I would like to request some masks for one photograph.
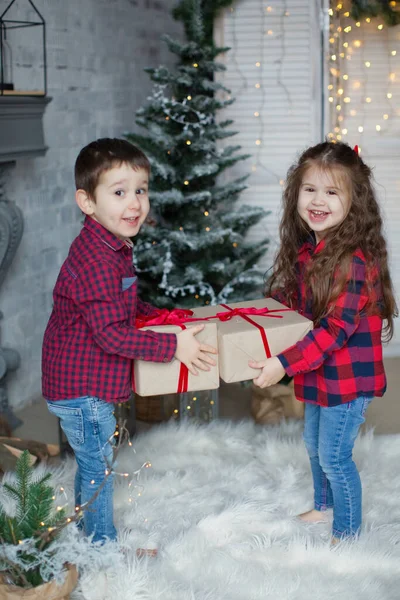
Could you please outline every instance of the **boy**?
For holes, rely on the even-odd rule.
[[[204,326],[199,325],[176,334],[144,332],[135,328],[135,318],[154,313],[156,309],[137,297],[137,279],[132,262],[132,237],[137,235],[149,212],[148,183],[151,165],[143,152],[125,140],[104,138],[91,143],[81,150],[75,165],[76,202],[86,216],[83,228],[72,244],[67,258],[61,268],[53,293],[54,301],[53,308],[44,336],[42,358],[42,387],[50,412],[57,416],[75,454],[78,466],[75,482],[75,505],[85,504],[103,482],[106,469],[112,458],[112,441],[116,423],[113,411],[113,403],[128,401],[131,393],[131,369],[133,358],[166,363],[176,358],[185,364],[192,373],[197,374],[196,368],[207,371],[215,362],[207,353],[216,354],[215,348],[197,343],[195,336]],[[110,476],[90,508],[82,514],[85,533],[93,536],[93,542],[117,539],[113,519],[113,482]]]

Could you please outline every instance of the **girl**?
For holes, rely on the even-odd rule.
[[[393,317],[398,315],[389,272],[386,243],[382,233],[382,220],[371,182],[371,171],[359,156],[357,147],[353,150],[345,143],[324,142],[308,149],[300,157],[298,163],[289,170],[283,200],[284,207],[280,230],[281,245],[265,292],[314,321],[314,328],[304,339],[277,356],[260,362],[249,361],[250,366],[262,371],[253,383],[262,388],[276,383],[285,375],[294,376],[296,397],[305,403],[304,441],[310,458],[314,487],[314,509],[299,515],[302,520],[316,522],[326,520],[326,510],[333,508],[333,545],[342,538],[358,536],[361,524],[361,482],[351,453],[368,405],[374,396],[382,396],[386,388],[386,380],[382,358],[382,333],[386,342],[393,336]]]

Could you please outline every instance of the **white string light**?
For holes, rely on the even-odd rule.
[[[277,181],[281,181],[281,176],[276,173],[266,166],[262,160],[264,141],[266,137],[266,128],[265,117],[268,107],[268,101],[267,78],[265,70],[267,60],[269,39],[279,39],[281,51],[280,57],[273,62],[278,65],[276,84],[283,89],[287,99],[288,109],[288,114],[291,114],[293,105],[289,90],[283,80],[282,76],[286,55],[286,42],[285,21],[291,15],[285,0],[279,8],[279,17],[280,21],[279,34],[274,28],[271,21],[277,9],[271,4],[266,6],[264,2],[260,0],[259,38],[260,46],[253,60],[255,75],[255,82],[251,84],[257,92],[255,97],[259,99],[255,107],[249,104],[252,113],[252,117],[257,120],[258,131],[254,140],[254,149],[250,151],[254,159],[250,170],[254,173],[260,169],[266,172]],[[240,16],[240,10],[230,10],[230,29],[233,42],[229,55],[229,59],[239,76],[239,84],[237,89],[232,90],[233,95],[238,99],[250,86],[251,71],[244,73],[239,64],[237,58],[238,41],[236,23]]]
[[[384,25],[378,17],[374,19],[369,18],[353,23],[345,4],[335,4],[330,8],[329,65],[330,80],[328,85],[330,113],[330,119],[332,130],[329,134],[330,139],[339,140],[346,136],[351,137],[351,143],[359,143],[363,134],[380,135],[390,130],[392,117],[396,116],[395,107],[395,96],[399,91],[399,73],[400,67],[395,29]],[[387,66],[387,85],[383,87],[381,81],[382,69],[381,65],[382,45]],[[387,107],[379,114],[376,107],[384,105]],[[354,61],[354,67],[350,64]]]

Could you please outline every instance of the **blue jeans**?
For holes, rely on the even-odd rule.
[[[333,508],[333,534],[336,538],[357,536],[360,530],[362,517],[362,494],[360,477],[356,466],[352,458],[352,453],[355,441],[361,425],[365,420],[365,412],[372,398],[360,397],[350,402],[332,407],[323,407],[306,402],[305,411],[304,440],[310,459],[314,488],[314,508],[320,511],[324,511],[329,508]]]
[[[60,419],[60,424],[74,452],[78,467],[75,478],[75,502],[76,506],[83,504],[90,500],[104,479],[107,467],[112,464],[114,437],[116,422],[113,412],[114,408],[112,404],[107,403],[96,397],[85,396],[79,398],[57,401],[47,401],[49,411]],[[93,535],[93,541],[105,542],[107,537],[112,540],[116,539],[116,531],[113,521],[113,475],[110,475],[106,483],[93,503],[83,513],[83,524],[86,535]]]

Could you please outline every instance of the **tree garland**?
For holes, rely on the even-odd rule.
[[[351,0],[351,4],[350,15],[355,21],[359,21],[364,18],[372,18],[381,16],[388,26],[394,26],[400,24],[400,12],[396,0]]]

